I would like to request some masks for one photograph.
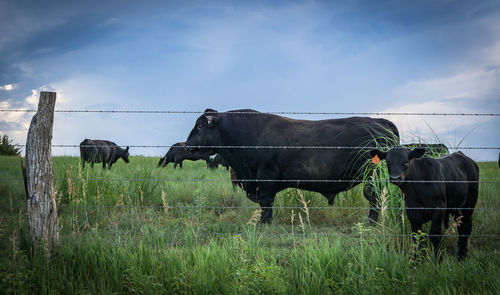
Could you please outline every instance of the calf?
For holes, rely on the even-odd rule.
[[[158,167],[166,167],[168,163],[174,162],[174,169],[179,165],[182,170],[182,164],[183,160],[190,160],[194,161],[199,160],[205,160],[207,164],[207,167],[211,167],[209,163],[211,153],[197,152],[192,152],[188,150],[185,146],[185,142],[178,142],[171,146],[168,152],[159,160]]]
[[[129,155],[128,151],[129,149],[128,145],[125,150],[121,148],[114,143],[109,141],[103,140],[96,140],[84,139],[80,144],[80,152],[81,156],[82,166],[85,167],[85,162],[90,162],[92,168],[94,165],[94,163],[103,163],[103,169],[105,169],[108,163],[108,170],[110,170],[112,165],[121,157],[126,163],[129,163]]]
[[[437,256],[442,238],[442,225],[444,221],[446,227],[449,214],[461,219],[458,224],[459,239],[458,244],[458,258],[463,259],[467,254],[467,244],[472,228],[472,215],[478,196],[479,167],[474,161],[461,152],[457,152],[437,159],[422,157],[426,151],[423,147],[410,150],[400,147],[396,147],[387,152],[376,150],[369,151],[372,157],[386,160],[391,182],[398,186],[403,191],[406,208],[406,213],[411,225],[412,232],[417,232],[422,229],[422,224],[432,221],[429,235]]]
[[[217,169],[219,165],[225,166],[226,170],[229,170],[229,164],[220,154],[216,154],[214,158],[213,159],[213,164]]]

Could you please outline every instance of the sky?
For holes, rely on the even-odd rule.
[[[385,112],[500,113],[500,1],[116,1],[46,1],[0,0],[0,109],[36,109],[40,91],[57,91],[57,110],[130,110],[201,111],[210,108],[220,111],[250,108],[265,112]],[[58,145],[78,145],[84,138],[112,140],[119,145],[169,145],[186,139],[199,114],[166,114],[56,113],[52,143]],[[382,116],[394,122],[398,128],[403,142],[439,142],[457,148],[477,161],[497,161],[500,144],[500,116]],[[25,144],[32,113],[0,112],[0,134],[6,134],[18,144]],[[169,148],[130,148],[131,155],[162,156]],[[315,120],[348,116],[311,114],[307,115],[284,115],[294,118]],[[53,148],[53,155],[79,155],[78,147]],[[487,147],[491,149],[463,149],[468,147]]]

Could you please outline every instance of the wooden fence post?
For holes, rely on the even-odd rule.
[[[58,244],[59,240],[59,229],[56,204],[54,192],[54,179],[51,150],[51,145],[55,103],[56,99],[56,92],[41,92],[37,112],[32,118],[27,138],[26,147],[26,175],[28,228],[33,242],[44,241],[47,249],[50,249]]]

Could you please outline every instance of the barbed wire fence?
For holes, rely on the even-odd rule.
[[[285,112],[281,111],[269,112],[231,111],[233,112],[217,112],[222,113],[253,115],[271,114],[276,115],[312,115],[335,116],[345,115],[368,116],[441,116],[450,117],[454,116],[487,117],[500,117],[500,113],[447,113],[425,112]],[[85,204],[84,208],[97,208],[120,209],[126,208],[177,209],[190,210],[211,209],[252,210],[268,208],[279,209],[305,209],[300,206],[280,206],[266,207],[244,206],[206,206],[202,205],[196,206],[172,205],[165,206],[143,205],[116,205],[110,206]],[[278,145],[240,145],[226,146],[215,145],[211,146],[190,146],[194,148],[256,149],[268,150],[273,149],[285,149],[289,150],[306,149],[356,150],[378,148],[366,146],[318,146],[312,145],[308,146],[298,145],[294,146]],[[57,113],[99,113],[122,114],[203,114],[204,111],[147,110],[83,110],[62,109],[53,111]],[[115,181],[138,182],[148,181],[163,182],[227,182],[232,181],[227,179],[200,179],[144,178],[91,177],[84,181]],[[361,180],[327,179],[237,179],[242,182],[281,182],[298,183],[302,182],[329,183],[347,183],[358,184],[366,181]],[[398,181],[404,183],[465,183],[498,184],[500,181],[495,179],[476,181],[424,181],[420,180],[410,181]],[[352,233],[294,233],[294,235],[306,237],[310,236],[343,237],[359,237],[367,235]],[[358,206],[352,207],[310,206],[306,209],[317,210],[368,210],[371,208]],[[454,150],[500,150],[500,147],[472,146],[454,146],[449,149]],[[122,145],[134,148],[184,148],[187,146],[163,145]],[[200,236],[225,236],[242,235],[243,233],[199,232]],[[27,113],[38,112],[33,109],[0,109],[0,112]],[[450,210],[468,210],[491,211],[497,212],[500,208],[446,208]],[[52,148],[80,148],[82,145],[70,144],[53,144]],[[488,234],[477,234],[470,237],[500,239],[500,235]],[[260,233],[264,236],[291,236],[293,233]],[[404,234],[377,234],[386,237],[407,237],[412,235]],[[422,207],[418,208],[412,208],[409,210],[444,210],[440,208],[431,208]],[[23,181],[23,178],[0,178],[0,181]],[[56,178],[53,180],[62,181],[70,179],[76,182],[81,179],[76,178]],[[61,206],[66,209],[81,209],[83,206]],[[456,237],[460,235],[443,234],[435,236],[450,237]],[[401,210],[401,208],[389,207],[383,210]],[[377,182],[389,183],[387,179],[381,179]],[[65,237],[72,237],[73,233]],[[117,234],[112,231],[108,234]],[[26,145],[16,145],[24,147]]]

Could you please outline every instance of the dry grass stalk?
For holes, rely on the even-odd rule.
[[[78,176],[78,178],[81,184],[82,188],[82,194],[81,198],[74,196],[77,197],[76,200],[77,205],[79,202],[80,204],[80,200],[85,198],[87,187],[85,179],[83,176],[82,171],[82,167],[83,166],[79,165]],[[87,172],[87,179],[88,177],[88,170]]]
[[[256,225],[258,221],[259,221],[261,217],[262,211],[261,209],[256,209],[258,210],[255,210],[250,219],[247,223],[247,225]]]
[[[163,209],[165,214],[167,214],[169,209],[168,202],[166,200],[166,195],[164,191],[163,190],[162,188],[161,197],[163,205]]]
[[[71,176],[71,165],[68,165],[68,168],[66,172],[67,180],[67,184],[68,186],[67,191],[69,199],[71,200],[73,195],[73,184]]]
[[[459,216],[459,217],[455,219],[453,216],[448,217],[451,218],[451,222],[445,232],[445,235],[449,235],[454,234],[457,232],[458,232],[458,226],[460,226],[461,225],[463,216]]]
[[[144,203],[144,196],[143,198],[144,193],[142,187],[140,187],[140,195],[141,207]]]
[[[19,252],[19,243],[18,238],[17,229],[14,229],[12,233],[12,235],[9,239],[11,243],[12,251],[12,256],[14,260]]]
[[[300,226],[302,230],[303,234],[305,234],[305,225],[303,221],[301,213],[298,214],[299,218]]]
[[[115,205],[115,209],[116,207],[120,207],[124,205],[123,200],[123,194],[120,194]]]
[[[298,191],[299,199],[302,204],[303,208],[301,209],[306,215],[306,220],[308,225],[310,225],[310,218],[308,206],[309,201],[306,202],[303,194],[299,189]],[[302,217],[299,214],[300,218]]]

